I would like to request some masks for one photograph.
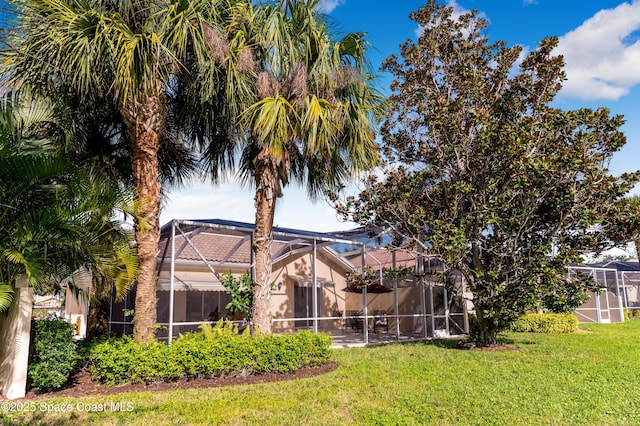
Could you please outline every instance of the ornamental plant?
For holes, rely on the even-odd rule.
[[[231,295],[231,300],[225,307],[230,314],[239,313],[244,313],[244,318],[247,322],[251,322],[252,314],[251,309],[253,302],[253,293],[254,291],[253,282],[250,275],[247,272],[238,278],[234,277],[231,271],[227,271],[222,277],[221,283],[226,290]]]
[[[31,388],[41,391],[48,391],[60,388],[66,383],[80,360],[77,345],[74,339],[74,326],[61,318],[51,316],[46,318],[32,321],[32,330],[31,339],[32,343],[29,360],[28,374]]]

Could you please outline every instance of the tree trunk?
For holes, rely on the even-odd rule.
[[[253,303],[251,312],[252,322],[252,334],[266,334],[271,333],[271,282],[272,266],[271,247],[273,239],[272,232],[277,195],[276,186],[278,182],[273,162],[268,159],[259,159],[260,166],[256,168],[256,185],[255,206],[256,210],[254,238],[253,245],[255,267]]]
[[[636,252],[636,258],[640,263],[640,238],[635,240],[634,241]]]
[[[102,337],[109,338],[109,325],[108,325],[110,310],[110,291],[111,287],[105,281],[103,277],[94,277],[91,289],[90,304],[87,319],[87,328],[86,339],[89,340],[96,338]]]
[[[496,345],[497,328],[494,320],[490,318],[486,318],[485,314],[483,309],[476,306],[476,313],[478,324],[478,336],[472,336],[476,339],[476,343],[480,346],[485,347],[490,347]]]
[[[135,198],[135,233],[139,262],[134,313],[134,341],[141,342],[153,340],[155,336],[155,326],[157,318],[156,307],[156,260],[160,233],[159,224],[161,193],[158,156],[161,132],[163,131],[166,118],[164,106],[164,91],[159,83],[155,93],[145,95],[129,103],[123,114],[131,134],[132,152],[132,169]]]

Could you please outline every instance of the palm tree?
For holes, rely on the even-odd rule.
[[[318,0],[281,0],[254,8],[244,32],[247,45],[251,46],[254,72],[253,99],[243,106],[239,122],[244,142],[239,166],[244,180],[255,187],[255,235],[253,245],[255,262],[254,295],[252,310],[253,332],[267,333],[271,332],[270,301],[272,265],[271,252],[273,222],[277,199],[282,197],[284,187],[291,181],[305,185],[311,198],[318,198],[325,190],[338,188],[345,180],[373,167],[380,160],[372,129],[380,107],[380,97],[372,86],[364,56],[366,43],[362,34],[349,34],[336,41],[323,15],[318,13]]]
[[[114,280],[120,293],[130,286],[136,263],[132,261],[132,249],[126,245],[129,240],[119,223],[113,220],[114,207],[126,200],[121,191],[91,168],[76,167],[66,156],[60,154],[56,139],[65,139],[63,128],[66,124],[56,112],[60,109],[45,100],[13,93],[4,100],[0,123],[0,191],[2,202],[0,209],[0,311],[8,308],[16,279],[20,275],[26,275],[29,282],[38,291],[49,282],[57,282],[82,266],[89,267]]]
[[[74,167],[66,158],[55,155],[47,150],[39,135],[28,135],[34,126],[41,122],[54,120],[48,108],[29,102],[20,104],[10,95],[4,98],[0,118],[0,218],[0,312],[8,309],[17,277],[25,274],[29,282],[34,285],[41,280],[52,258],[46,258],[45,253],[54,244],[61,241],[69,241],[70,233],[63,213],[56,208],[57,197],[64,184],[59,178],[70,175]]]
[[[139,267],[134,322],[134,337],[138,342],[154,338],[156,317],[155,269],[158,246],[161,193],[159,166],[160,145],[172,108],[171,102],[182,76],[191,71],[199,76],[202,97],[219,96],[217,67],[210,67],[207,73],[198,72],[202,64],[216,63],[216,55],[206,37],[220,26],[235,2],[231,0],[137,0],[125,1],[17,0],[21,12],[16,31],[21,37],[14,41],[16,51],[8,57],[8,68],[15,84],[24,84],[36,90],[58,93],[66,91],[88,102],[113,102],[126,125],[131,150],[131,168],[135,198],[135,232],[139,261]]]

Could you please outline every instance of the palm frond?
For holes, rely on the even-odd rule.
[[[296,123],[299,119],[292,105],[282,96],[262,99],[248,108],[243,118],[250,127],[253,134],[260,144],[264,144],[264,147],[276,157],[282,156],[286,150],[286,146],[290,143],[297,129]]]
[[[311,157],[316,155],[321,156],[329,156],[333,155],[336,143],[336,138],[339,137],[340,130],[335,120],[335,107],[325,99],[321,99],[314,95],[310,95],[306,98],[304,113],[301,122],[302,129],[300,134],[306,134],[305,154]]]
[[[7,284],[0,284],[0,313],[4,312],[9,309],[10,306],[13,299],[12,295],[13,295],[14,291],[12,286]]]

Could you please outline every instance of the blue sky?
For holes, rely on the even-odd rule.
[[[627,146],[613,158],[610,168],[614,174],[640,169],[640,34],[640,0],[627,1],[613,0],[492,0],[451,0],[446,2],[460,12],[476,8],[489,23],[488,36],[492,41],[503,40],[509,45],[520,45],[526,50],[534,49],[545,36],[557,35],[560,39],[558,50],[564,55],[568,80],[556,101],[556,106],[565,109],[607,107],[615,114],[623,114],[627,122],[623,128],[627,138]],[[416,23],[407,18],[409,14],[425,4],[426,0],[397,0],[393,2],[378,0],[323,0],[322,7],[330,16],[337,29],[344,32],[358,31],[367,33],[372,46],[369,59],[376,70],[385,58],[399,50],[399,45],[410,38],[415,38],[419,29]],[[253,192],[249,189],[243,189],[231,180],[215,187],[204,183],[194,183],[190,188],[171,191],[160,219],[162,223],[175,219],[223,218],[249,222],[254,220]],[[305,192],[293,186],[285,189],[284,198],[280,199],[276,212],[275,224],[286,227],[319,231],[346,229],[356,225],[339,222],[329,204],[321,201],[314,204],[307,200]],[[383,92],[388,92],[390,76],[381,74],[380,87]],[[640,193],[637,186],[633,193]]]

